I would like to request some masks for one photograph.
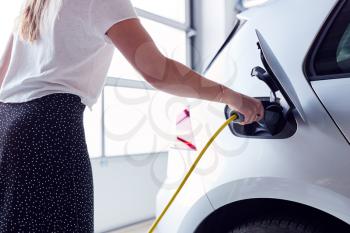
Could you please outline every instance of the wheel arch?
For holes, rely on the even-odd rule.
[[[235,226],[242,224],[250,218],[257,218],[266,215],[279,216],[287,213],[287,216],[300,217],[323,223],[328,227],[336,228],[338,232],[350,232],[350,225],[338,218],[330,214],[323,211],[307,205],[287,200],[268,198],[255,198],[251,199],[246,199],[227,204],[217,209],[204,219],[196,229],[195,233],[225,232],[227,232]]]

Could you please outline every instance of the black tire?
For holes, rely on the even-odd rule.
[[[294,218],[284,217],[265,217],[267,218],[253,219],[246,222],[246,223],[236,227],[228,233],[327,233],[315,223],[309,223],[305,221]]]

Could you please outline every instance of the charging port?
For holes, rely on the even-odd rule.
[[[247,125],[242,125],[232,122],[229,125],[230,130],[235,136],[242,137],[256,138],[275,139],[279,139],[291,137],[297,131],[297,124],[292,111],[295,107],[293,102],[288,95],[286,90],[282,86],[266,60],[259,43],[258,46],[261,52],[261,59],[265,69],[259,66],[252,68],[251,76],[256,78],[264,82],[268,86],[271,93],[269,97],[258,97],[257,99],[261,100],[265,110],[264,120],[257,122]],[[226,104],[225,111],[225,116],[227,120],[235,111],[231,109]],[[288,106],[283,108],[281,105],[281,99],[277,97],[277,91],[281,94]]]
[[[296,122],[290,110],[284,110],[282,106],[277,102],[270,102],[270,97],[257,97],[262,103],[265,109],[265,115],[263,120],[246,125],[242,125],[235,123],[231,122],[229,125],[230,130],[235,136],[240,137],[252,138],[273,139],[281,139],[290,137],[296,132],[297,126]],[[234,110],[230,108],[226,105],[225,110],[225,114],[226,120],[233,115]]]

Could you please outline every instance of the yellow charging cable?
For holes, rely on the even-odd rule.
[[[172,204],[179,193],[182,189],[194,170],[204,154],[209,146],[210,146],[215,139],[228,124],[232,121],[238,120],[240,117],[240,115],[236,113],[233,113],[231,117],[225,121],[209,140],[201,151],[189,170],[185,176],[177,189],[163,210],[153,223],[151,227],[148,232],[149,233],[153,233],[164,216]]]

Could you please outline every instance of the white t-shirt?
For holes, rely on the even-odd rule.
[[[0,89],[0,102],[24,102],[53,93],[72,93],[81,97],[81,102],[89,107],[90,111],[101,93],[105,83],[107,74],[114,52],[115,47],[105,34],[108,29],[116,23],[129,18],[138,18],[130,0],[62,0],[59,8],[51,3],[46,13],[54,19],[49,27],[41,26],[40,38],[32,44],[20,40],[16,31],[14,31],[14,40],[10,64]],[[54,17],[51,12],[57,12]]]

